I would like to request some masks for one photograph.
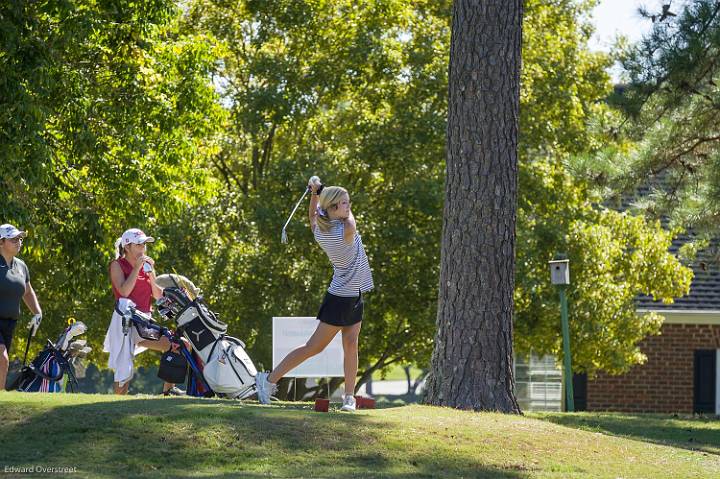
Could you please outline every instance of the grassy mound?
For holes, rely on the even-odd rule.
[[[73,477],[373,477],[602,478],[720,477],[720,421],[656,416],[609,414],[540,414],[521,416],[469,412],[415,405],[345,414],[336,410],[326,413],[315,413],[310,404],[282,403],[264,407],[252,402],[141,396],[128,396],[0,393],[2,424],[0,463],[6,477],[23,476],[22,468],[53,472],[52,468],[70,468]]]

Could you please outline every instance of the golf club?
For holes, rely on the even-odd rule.
[[[26,361],[31,341],[33,334],[32,327],[28,334],[28,338],[27,339],[25,352],[22,365],[24,368],[26,365]]]
[[[85,347],[74,353],[74,354],[77,359],[82,359],[86,357],[92,351],[92,347]]]
[[[87,345],[87,341],[83,339],[79,339],[81,340],[75,340],[70,343],[68,347],[68,350],[72,352],[78,351]]]
[[[76,336],[83,334],[87,331],[86,325],[82,322],[75,322],[70,325],[66,330],[64,334],[60,338],[55,346],[61,351],[66,351],[70,341]]]
[[[282,229],[281,238],[281,242],[286,245],[288,241],[286,230],[286,228],[306,195],[310,190],[309,185],[305,190],[295,206]],[[320,184],[320,179],[316,176],[312,176],[309,181],[309,183],[316,184]]]

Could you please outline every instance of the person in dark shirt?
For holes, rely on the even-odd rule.
[[[32,335],[34,336],[42,319],[42,312],[35,293],[30,283],[30,275],[26,264],[16,256],[21,250],[26,233],[9,224],[2,224],[0,228],[0,389],[4,391],[9,364],[9,354],[13,338],[14,329],[20,317],[20,300],[24,302],[34,315],[27,327],[32,329]]]

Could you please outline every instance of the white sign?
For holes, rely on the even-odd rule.
[[[277,366],[287,354],[297,347],[304,345],[309,340],[320,322],[315,317],[273,317],[272,349],[273,353],[273,369]],[[326,377],[344,377],[343,364],[344,357],[343,353],[341,333],[339,332],[321,353],[308,359],[287,373],[284,377],[299,377],[303,378]]]

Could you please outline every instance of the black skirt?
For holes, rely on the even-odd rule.
[[[342,297],[334,295],[328,292],[325,296],[317,316],[317,319],[327,324],[340,327],[350,326],[362,321],[364,305],[361,293],[358,297]]]

